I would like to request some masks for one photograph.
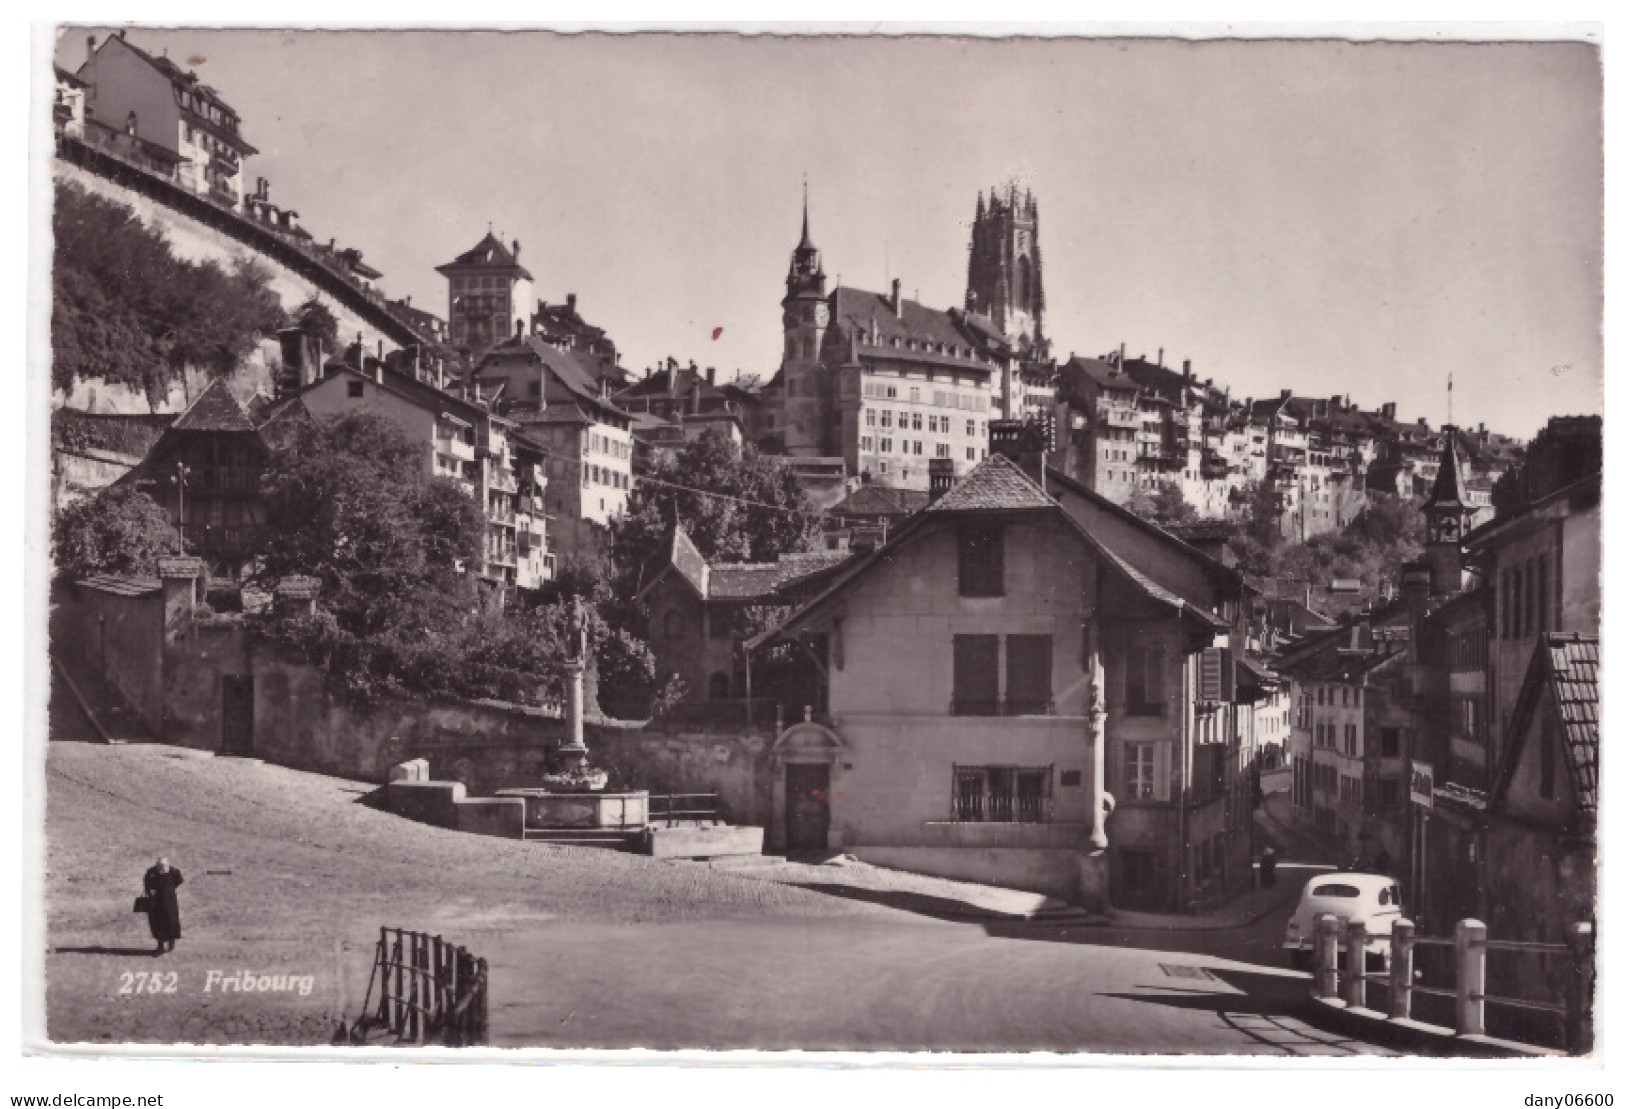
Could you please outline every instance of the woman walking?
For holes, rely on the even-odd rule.
[[[180,871],[170,866],[166,858],[160,857],[154,866],[147,871],[144,878],[144,887],[149,927],[157,943],[156,956],[173,950],[177,939],[181,937],[181,926],[176,889],[183,881]]]

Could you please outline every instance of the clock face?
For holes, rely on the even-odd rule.
[[[819,327],[823,327],[827,326],[829,319],[829,310],[827,305],[821,302],[814,307],[812,315],[812,322]]]

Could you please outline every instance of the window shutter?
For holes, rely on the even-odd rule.
[[[1206,702],[1217,702],[1224,699],[1223,664],[1223,649],[1209,648],[1201,652],[1199,664],[1199,700]]]
[[[1168,801],[1170,794],[1170,759],[1171,749],[1169,744],[1162,742],[1153,743],[1153,798],[1158,801]]]

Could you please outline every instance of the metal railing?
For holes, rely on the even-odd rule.
[[[663,821],[668,828],[679,822],[709,822],[713,824],[721,823],[719,794],[715,793],[690,793],[686,794],[651,794],[648,799],[648,822],[652,824]]]
[[[1462,1036],[1486,1036],[1486,1006],[1491,1005],[1552,1016],[1562,1023],[1565,1050],[1578,1056],[1590,1052],[1593,1043],[1592,1006],[1594,983],[1594,932],[1589,921],[1572,924],[1565,944],[1488,939],[1486,924],[1469,918],[1458,922],[1452,938],[1416,936],[1414,923],[1403,918],[1394,922],[1385,974],[1371,974],[1367,964],[1371,938],[1362,922],[1345,923],[1330,913],[1315,918],[1313,957],[1315,997],[1339,1000],[1351,1008],[1368,1008],[1368,986],[1375,984],[1388,993],[1387,1015],[1394,1020],[1411,1020],[1413,995],[1443,998],[1453,1002],[1455,1031]],[[1490,951],[1567,959],[1564,998],[1562,1003],[1492,994],[1487,991],[1487,956]],[[1454,971],[1453,988],[1418,984],[1416,969],[1417,949],[1449,950]],[[1340,989],[1339,954],[1345,955]]]
[[[361,1016],[349,1029],[350,1043],[364,1043],[371,1032],[382,1030],[394,1036],[397,1045],[439,1043],[449,1046],[475,1046],[489,1043],[488,992],[488,966],[486,960],[472,956],[466,949],[425,933],[381,927],[374,964]],[[373,1006],[375,987],[378,1000]]]

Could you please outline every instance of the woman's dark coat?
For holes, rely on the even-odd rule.
[[[161,943],[181,938],[181,924],[176,889],[183,881],[180,871],[172,866],[165,874],[155,866],[147,871],[144,878],[144,890],[149,899],[148,920],[152,936]]]

